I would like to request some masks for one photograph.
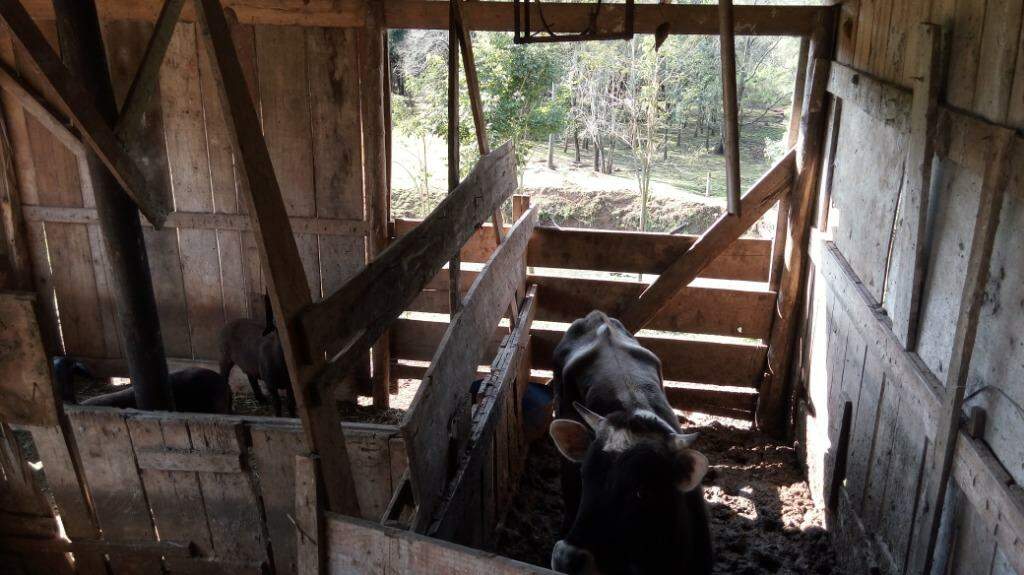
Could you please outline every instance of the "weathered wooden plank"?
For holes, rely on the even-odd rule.
[[[758,289],[730,289],[699,281],[681,290],[649,325],[649,329],[761,339],[766,337],[770,329],[771,308],[775,299],[775,292]],[[527,284],[537,284],[542,297],[538,303],[538,321],[569,323],[593,310],[611,310],[622,301],[636,298],[649,284],[639,282],[567,277],[551,275],[531,274],[527,277]],[[446,297],[448,280],[444,273],[437,275],[409,307],[409,311],[447,313]],[[461,284],[463,294],[477,275],[477,271],[463,270]]]
[[[310,288],[300,267],[301,263],[267,145],[261,133],[260,124],[250,92],[250,86],[243,70],[222,6],[218,0],[202,0],[197,3],[202,21],[201,29],[203,42],[215,57],[217,63],[215,76],[226,117],[230,118],[232,146],[244,167],[239,174],[259,241],[260,255],[275,316],[278,320],[285,357],[295,394],[297,409],[303,420],[307,446],[311,452],[321,455],[328,506],[335,510],[357,515],[359,509],[343,436],[338,434],[339,417],[331,402],[310,401],[306,389],[313,373],[322,361],[320,353],[308,354],[303,341],[295,341],[297,312],[311,304]]]
[[[192,212],[214,212],[214,206],[204,117],[203,96],[201,87],[195,25],[183,23],[175,29],[160,76],[162,109],[167,120],[165,128],[168,162],[172,166],[171,181],[176,207]],[[178,246],[190,340],[193,356],[197,358],[212,358],[219,352],[218,335],[224,321],[223,298],[216,232],[208,229],[180,229],[178,235]]]
[[[158,17],[127,91],[122,101],[121,110],[115,129],[116,135],[130,146],[133,145],[139,130],[145,126],[145,117],[151,110],[150,101],[157,89],[160,69],[184,4],[186,0],[165,0]]]
[[[319,474],[316,468],[319,460],[298,454],[295,458],[295,533],[297,553],[297,563],[294,572],[298,575],[319,575],[324,572],[326,546],[321,489],[318,483]]]
[[[429,279],[471,234],[473,230],[490,212],[493,206],[498,205],[511,194],[516,185],[513,147],[506,145],[480,160],[473,172],[432,213],[420,226],[396,242],[347,283],[345,288],[302,313],[300,321],[311,348],[327,350],[330,355],[348,344],[347,349],[354,349],[353,336],[364,342],[366,347],[377,340],[394,318],[398,316]],[[329,369],[324,381],[335,381]],[[342,372],[344,368],[335,367],[334,371]]]
[[[885,391],[885,377],[881,363],[870,348],[865,361],[863,377],[854,415],[853,425],[847,471],[846,488],[852,508],[859,514],[864,514],[864,499],[868,483],[874,469],[872,457],[874,453],[879,434],[883,395]]]
[[[698,236],[537,226],[528,250],[529,266],[649,274],[659,274],[693,245]],[[771,241],[761,239],[741,238],[732,244],[700,273],[698,277],[762,282],[767,281],[770,259]],[[463,262],[485,262],[496,247],[489,223],[484,225],[465,244],[460,255]],[[395,235],[401,237],[416,227],[420,220],[406,219],[395,219]]]
[[[848,106],[844,100],[843,117],[835,155],[828,224],[829,231],[837,245],[877,302],[882,302],[890,251],[893,225],[897,217],[897,204],[905,185],[905,162],[907,155],[908,133],[879,125],[855,106]]]
[[[20,104],[24,110],[43,126],[48,129],[50,133],[73,153],[77,155],[85,154],[84,146],[76,133],[72,132],[59,113],[51,108],[43,96],[37,94],[28,86],[18,79],[11,69],[6,64],[0,67],[0,87]]]
[[[893,231],[890,261],[883,304],[893,320],[894,330],[906,348],[915,349],[917,329],[924,276],[925,238],[935,139],[938,116],[938,99],[944,86],[945,62],[946,57],[941,28],[930,24],[921,24],[917,29],[918,67],[910,116],[910,136],[900,208]]]
[[[981,66],[981,51],[986,2],[961,2],[957,1],[952,29],[952,40],[945,98],[948,103],[961,109],[971,109],[977,84],[978,70]]]
[[[756,182],[743,198],[744,207],[741,216],[723,215],[693,244],[687,252],[669,265],[654,282],[634,301],[624,302],[618,314],[628,330],[635,332],[648,324],[678,291],[695,279],[702,269],[723,252],[725,247],[737,239],[777,201],[778,197],[786,193],[793,179],[793,169],[796,153],[791,151]]]
[[[143,173],[124,149],[103,116],[93,104],[88,89],[79,82],[64,65],[20,2],[12,1],[0,5],[0,13],[43,74],[48,83],[81,130],[85,140],[139,207],[141,212],[158,228],[170,209],[171,197],[162,197],[151,189]]]
[[[29,293],[3,292],[0,296],[0,373],[5,374],[0,380],[0,392],[4,399],[0,407],[0,418],[8,423],[43,426],[56,424],[58,408],[54,387],[35,312],[35,296]]]
[[[870,74],[837,62],[833,62],[828,81],[828,92],[861,110],[870,117],[891,127],[898,131],[906,131],[910,126],[910,117],[912,105],[912,92],[895,84],[880,79]]]
[[[443,571],[457,575],[467,575],[475,573],[488,573],[496,575],[534,574],[538,575],[555,573],[549,570],[521,563],[490,553],[456,545],[403,530],[387,527],[370,522],[328,513],[326,517],[328,574],[371,575],[390,573],[426,573]]]
[[[105,539],[120,540],[152,541],[155,537],[149,511],[150,507],[135,461],[133,448],[124,416],[120,411],[103,408],[70,407],[66,409],[79,454],[85,481],[88,486],[90,497],[99,527]],[[154,565],[152,557],[145,558],[128,552],[111,552],[109,556],[112,568],[119,573],[149,573]]]
[[[177,211],[170,213],[163,228],[232,230],[241,231],[252,231],[251,220],[244,214]],[[288,219],[297,233],[333,236],[363,236],[366,232],[366,226],[361,220],[345,218],[317,217],[293,217]],[[94,208],[26,205],[24,209],[25,220],[31,222],[73,223],[90,224],[98,223],[98,219]]]
[[[94,540],[100,536],[88,504],[85,489],[76,470],[76,450],[73,435],[65,432],[65,428],[56,426],[47,427],[30,427],[32,438],[44,468],[47,483],[56,505],[67,537],[73,540],[85,539]],[[84,551],[75,553],[77,572],[89,575],[103,575],[107,573],[105,560],[102,554]]]
[[[267,527],[263,520],[264,512],[251,477],[242,470],[232,473],[204,470],[197,473],[210,531],[214,558],[258,564],[268,561],[267,553],[268,543]],[[236,458],[246,457],[246,451],[243,425],[237,422],[220,418],[193,418],[188,420],[188,432],[192,442],[192,449],[199,452],[209,452],[221,454],[231,454]]]
[[[975,90],[971,110],[992,122],[1005,123],[1010,106],[1014,78],[1020,46],[1019,39],[1022,23],[1022,0],[987,0],[982,27],[983,32],[978,53],[984,58],[984,64],[978,68]]]
[[[469,423],[470,398],[467,389],[475,374],[477,365],[487,349],[488,337],[496,327],[504,311],[504,305],[513,294],[523,272],[521,265],[536,218],[536,207],[522,216],[471,287],[462,310],[452,320],[401,426],[407,444],[412,485],[419,509],[414,529],[421,532],[429,527],[432,515],[444,493],[450,456],[459,451],[468,439],[468,435],[462,435]]]
[[[155,526],[162,539],[191,542],[199,554],[206,557],[213,556],[213,542],[206,510],[203,504],[203,496],[198,477],[193,469],[168,469],[151,468],[139,470]],[[191,451],[194,447],[185,417],[154,414],[127,418],[127,424],[136,454],[164,450]]]

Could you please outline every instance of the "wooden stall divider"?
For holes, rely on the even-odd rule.
[[[453,317],[422,381],[410,409],[403,420],[401,427],[408,449],[410,477],[418,508],[414,530],[425,533],[433,521],[434,514],[457,464],[457,457],[468,443],[470,436],[470,399],[467,386],[474,378],[479,361],[487,351],[489,338],[494,332],[503,313],[503,303],[514,294],[515,287],[522,281],[523,265],[527,243],[534,227],[537,211],[536,207],[520,218],[471,287],[461,312]]]
[[[507,433],[507,429],[499,427],[501,423],[519,429],[519,421],[508,421],[505,411],[508,403],[521,401],[516,389],[528,385],[528,370],[524,381],[520,363],[529,363],[526,351],[530,338],[530,331],[536,311],[537,286],[531,286],[520,308],[520,316],[515,329],[505,338],[491,365],[491,371],[480,387],[478,394],[478,403],[473,412],[471,437],[465,454],[461,455],[458,469],[448,484],[443,501],[435,513],[436,518],[427,531],[428,535],[448,540],[452,540],[466,513],[472,511],[468,509],[469,491],[478,488],[481,472],[495,460],[486,458],[488,447],[501,444],[498,435]],[[494,497],[512,488],[501,484],[491,493],[482,493],[481,497]],[[483,517],[484,530],[494,527],[498,517]],[[499,459],[508,462],[507,445],[506,451],[499,454]],[[482,537],[485,542],[490,538]]]

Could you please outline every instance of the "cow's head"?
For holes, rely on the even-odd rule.
[[[705,520],[702,501],[699,511],[687,502],[687,494],[698,489],[708,469],[708,459],[691,448],[698,434],[681,434],[650,411],[618,412],[603,417],[578,404],[574,405],[587,425],[571,419],[559,419],[551,423],[550,433],[563,457],[581,464],[582,492],[580,507],[570,532],[556,544],[552,554],[552,568],[573,575],[595,575],[663,573],[687,573],[687,546]]]

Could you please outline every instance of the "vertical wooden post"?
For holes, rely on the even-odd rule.
[[[32,289],[32,267],[23,217],[21,211],[21,203],[16,172],[14,164],[14,151],[9,135],[7,119],[0,109],[0,241],[4,241],[4,248],[0,249],[0,258],[6,253],[6,261],[0,263],[0,289],[28,291]]]
[[[305,455],[295,455],[295,508],[296,550],[296,575],[320,575],[325,572],[325,561],[326,547],[324,523],[321,501],[322,488],[319,484],[318,460],[315,456]]]
[[[385,83],[387,76],[384,66],[386,59],[382,0],[369,0],[366,4],[366,16],[365,27],[359,31],[360,59],[360,88],[364,157],[364,183],[370,230],[368,240],[368,259],[374,259],[387,247],[390,216],[389,203],[389,175],[388,124],[391,120],[385,114],[389,86]],[[390,383],[390,335],[386,332],[371,348],[374,406],[385,407],[389,404],[388,390]]]
[[[740,215],[741,206],[740,171],[738,110],[733,9],[732,0],[719,0],[719,20],[723,109],[723,140],[726,165],[727,201],[728,214]]]
[[[788,416],[786,387],[797,323],[795,316],[803,288],[807,256],[807,245],[818,176],[821,167],[823,143],[827,113],[827,90],[832,42],[832,13],[824,14],[811,37],[809,49],[809,60],[812,64],[810,86],[805,99],[801,116],[801,132],[796,149],[796,179],[791,195],[791,203],[789,213],[787,246],[779,284],[775,316],[770,334],[766,376],[760,390],[755,420],[764,431],[777,436],[785,433]]]
[[[138,209],[99,157],[90,148],[86,153],[88,175],[93,185],[99,222],[112,272],[113,298],[117,309],[122,341],[135,393],[137,408],[147,410],[171,410],[175,406],[168,382],[168,372],[150,271]],[[118,115],[98,17],[94,0],[54,0],[63,59],[69,70],[91,89],[95,106],[110,126],[117,122]]]
[[[328,507],[334,511],[356,516],[360,514],[339,415],[332,397],[323,397],[312,383],[325,361],[322,351],[309,352],[298,324],[299,312],[311,305],[311,295],[266,143],[226,17],[219,0],[195,0],[197,16],[201,26],[201,39],[215,62],[212,77],[222,101],[225,117],[230,127],[228,131],[235,154],[240,161],[239,178],[259,247],[262,266],[275,317],[279,319],[278,330],[309,452],[319,455]]]
[[[1015,134],[1013,129],[998,129],[991,140],[967,264],[964,283],[945,387],[943,407],[930,454],[927,454],[920,505],[920,515],[915,524],[907,573],[930,573],[940,526],[943,506],[951,474],[962,415],[962,406],[968,379],[971,358],[974,350],[980,311],[988,282],[990,262],[1010,171],[1009,165]]]
[[[450,23],[448,41],[448,84],[447,101],[448,187],[449,193],[457,187],[459,183],[460,147],[459,136],[459,61],[460,47],[458,39],[458,30],[456,14],[457,6],[456,0],[451,0],[449,4]],[[452,319],[461,308],[460,273],[460,255],[457,251],[449,262],[449,292],[450,314]]]
[[[797,144],[805,94],[810,39],[804,35],[801,39],[798,63],[795,78],[790,121],[786,136],[787,149],[791,149]],[[779,199],[777,210],[776,228],[772,246],[772,258],[769,275],[769,289],[777,291],[780,284],[784,262],[790,205],[790,196],[786,195]]]
[[[939,99],[944,87],[945,55],[941,28],[933,24],[921,24],[918,29],[917,55],[918,73],[914,80],[914,92],[911,111],[911,132],[908,150],[906,177],[900,209],[893,240],[892,259],[887,279],[885,307],[892,318],[894,333],[906,349],[913,350],[916,345],[917,325],[927,257],[925,251],[925,232],[928,210],[928,198],[931,181],[932,160],[935,149],[935,135]]]

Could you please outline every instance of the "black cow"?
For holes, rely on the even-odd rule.
[[[698,434],[683,434],[664,393],[659,359],[636,340],[619,321],[597,310],[574,322],[554,352],[557,419],[550,425],[550,434],[567,461],[563,464],[562,482],[566,513],[563,525],[564,538],[554,546],[551,568],[574,575],[710,574],[713,561],[707,515],[701,484],[709,465],[705,456],[691,448]]]

